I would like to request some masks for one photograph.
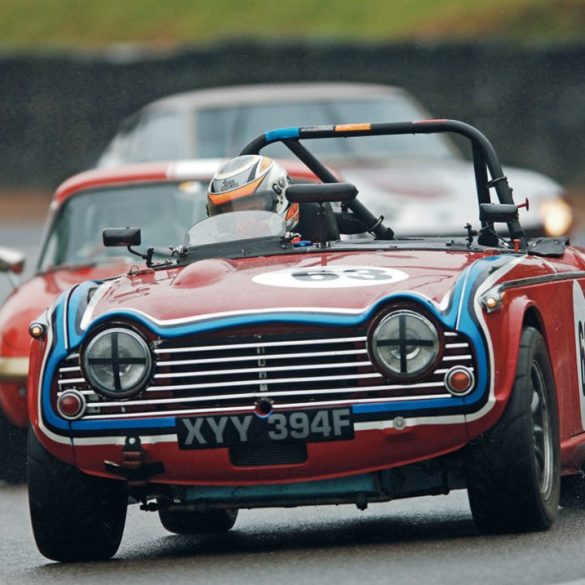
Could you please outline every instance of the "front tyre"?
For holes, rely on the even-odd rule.
[[[229,531],[233,526],[236,520],[238,513],[238,509],[225,509],[209,510],[202,512],[178,510],[163,510],[159,510],[159,516],[161,523],[166,530],[172,533],[186,535],[193,535],[209,533],[223,533]]]
[[[113,556],[118,551],[125,523],[128,500],[127,486],[124,482],[90,476],[52,456],[41,444],[31,428],[28,439],[28,466],[29,504],[33,531],[39,552],[49,559],[64,562],[105,560]]]
[[[466,472],[469,500],[475,524],[482,530],[489,532],[514,532],[543,530],[549,528],[557,517],[560,487],[560,456],[558,412],[552,370],[545,342],[539,331],[532,327],[527,327],[523,330],[519,351],[516,375],[513,390],[504,414],[499,422],[466,450]]]

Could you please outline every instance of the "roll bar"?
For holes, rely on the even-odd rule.
[[[257,154],[270,143],[282,142],[317,176],[325,183],[338,182],[337,178],[299,141],[326,138],[345,138],[363,136],[450,133],[461,135],[471,141],[478,204],[491,203],[490,189],[494,187],[500,204],[514,205],[512,192],[505,177],[495,149],[485,135],[471,125],[455,120],[435,119],[409,122],[349,124],[325,126],[295,127],[283,128],[269,131],[257,137],[242,149],[239,155]],[[376,218],[356,199],[346,204],[355,213],[360,216],[377,236],[383,237],[381,232],[386,230],[379,219]],[[518,219],[507,223],[511,239],[524,239],[525,236]],[[493,229],[493,225],[486,221],[482,221],[482,228]]]

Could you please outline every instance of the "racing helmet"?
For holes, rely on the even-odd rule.
[[[289,230],[295,227],[299,218],[299,207],[296,203],[291,205],[286,198],[285,194],[288,187],[292,182],[283,168],[269,157],[258,155],[243,155],[230,160],[219,169],[211,180],[208,191],[207,208],[209,216],[227,212],[249,210],[265,210],[274,212],[284,217]]]

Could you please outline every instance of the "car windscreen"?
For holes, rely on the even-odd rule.
[[[248,210],[217,215],[205,219],[195,224],[189,229],[186,240],[187,245],[192,247],[264,238],[282,238],[286,230],[286,223],[280,215],[267,211]]]
[[[291,101],[287,103],[267,103],[255,105],[217,107],[201,110],[196,118],[198,143],[197,148],[199,157],[226,157],[238,152],[252,139],[270,129],[292,126],[328,125],[363,122],[392,122],[418,120],[424,115],[415,105],[404,98],[386,98],[382,99]],[[443,135],[394,136],[360,137],[349,140],[327,139],[311,141],[310,150],[324,160],[386,158],[390,156],[411,156],[441,158],[458,156],[456,149]],[[265,152],[276,158],[292,158],[291,152],[281,144],[274,144]]]
[[[186,181],[181,183],[147,184],[97,189],[74,196],[63,205],[54,218],[40,258],[38,269],[44,271],[54,266],[102,262],[115,256],[129,257],[125,248],[104,248],[102,241],[102,230],[106,228],[131,226],[141,228],[142,240],[141,248],[170,246],[182,244],[186,234],[191,225],[207,216],[206,205],[207,182]]]

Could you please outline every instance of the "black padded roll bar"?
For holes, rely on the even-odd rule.
[[[490,203],[489,189],[494,187],[500,204],[514,204],[512,193],[494,148],[487,138],[474,127],[456,120],[424,120],[414,122],[349,124],[330,126],[297,127],[285,128],[270,131],[254,139],[241,151],[240,155],[257,154],[267,145],[276,142],[282,142],[312,171],[325,183],[338,182],[334,175],[298,141],[307,139],[336,138],[362,136],[451,133],[463,136],[471,142],[476,183],[478,203]],[[356,199],[347,205],[360,217],[377,237],[385,237],[382,233],[387,229]],[[507,224],[512,239],[522,239],[526,236],[517,220]],[[483,222],[481,227],[492,227]]]

